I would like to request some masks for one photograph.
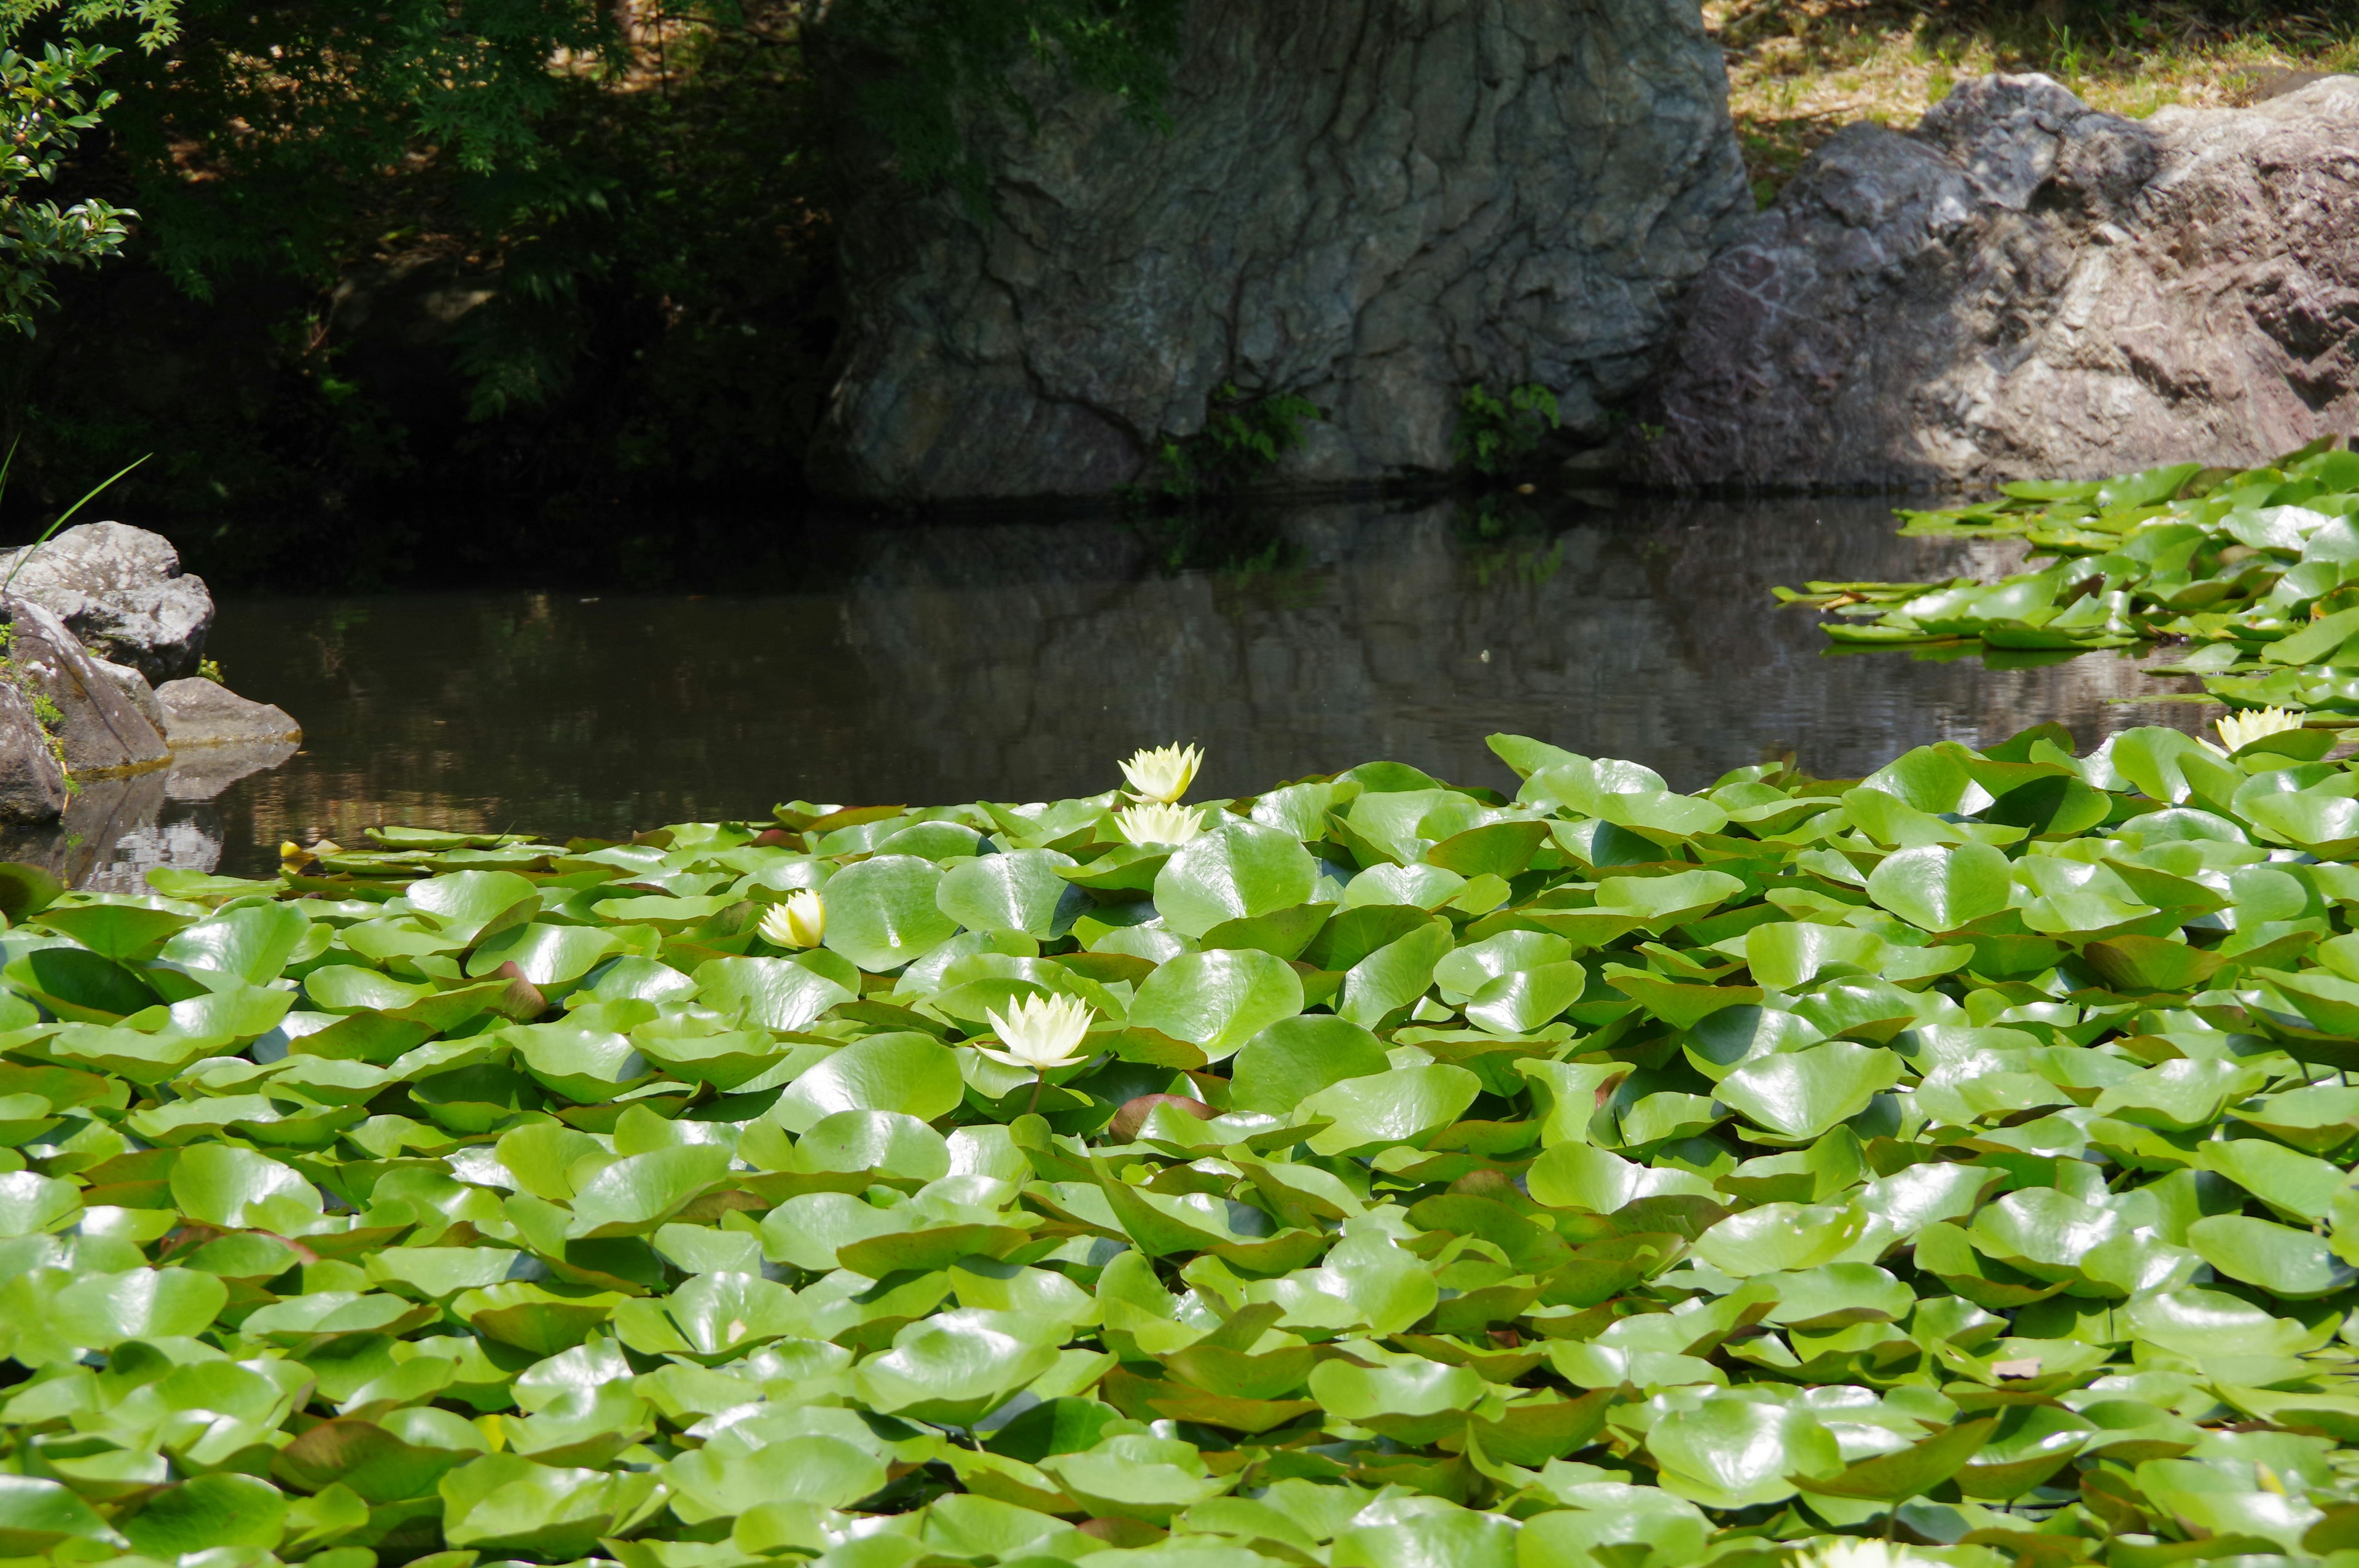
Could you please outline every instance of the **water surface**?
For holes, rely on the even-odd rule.
[[[1814,613],[1775,606],[1768,588],[1816,578],[1919,579],[2016,568],[2005,546],[1895,538],[1886,505],[1860,499],[1693,503],[1641,499],[1611,505],[1334,504],[1204,524],[1107,519],[886,524],[812,538],[792,575],[715,596],[506,592],[224,601],[211,647],[235,688],[293,712],[308,732],[299,755],[233,783],[174,776],[92,787],[50,857],[71,877],[126,888],[156,862],[262,871],[282,839],[356,841],[363,827],[384,822],[603,838],[679,820],[758,816],[788,797],[851,804],[1057,798],[1117,784],[1112,760],[1142,744],[1196,740],[1211,754],[1199,794],[1220,796],[1386,756],[1455,780],[1513,784],[1483,740],[1502,730],[1648,764],[1685,789],[1783,751],[1822,776],[1856,776],[1910,745],[1945,738],[1986,744],[2038,722],[2061,720],[2086,744],[2131,723],[2195,724],[2202,708],[2114,702],[2182,689],[2109,654],[2010,672],[1886,654],[1828,657]]]

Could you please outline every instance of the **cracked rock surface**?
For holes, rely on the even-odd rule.
[[[2247,110],[2164,110],[2141,123],[2093,111],[2046,76],[1994,76],[1962,83],[1910,134],[1863,123],[1841,131],[1694,287],[1659,393],[1661,434],[1646,450],[1647,477],[1676,484],[1897,486],[2100,475],[2180,460],[2247,466],[2359,423],[2359,78],[2334,77]]]
[[[1690,0],[1194,0],[1165,133],[1136,124],[1104,95],[1034,84],[1037,133],[1011,116],[971,128],[993,171],[993,221],[981,223],[951,193],[924,198],[881,172],[844,220],[849,347],[812,464],[817,481],[843,494],[908,500],[1100,493],[1143,477],[1158,437],[1198,432],[1216,388],[1302,395],[1327,411],[1279,472],[1294,482],[1349,482],[1449,468],[1461,390],[1549,384],[1573,430],[1602,435],[1606,405],[1642,384],[1669,328],[1674,299],[1752,207],[1725,106],[1724,70]],[[838,60],[846,81],[876,63]]]

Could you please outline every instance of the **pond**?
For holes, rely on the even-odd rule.
[[[608,837],[677,820],[756,817],[790,797],[848,804],[1056,798],[1114,784],[1113,760],[1143,744],[1195,740],[1209,750],[1201,798],[1388,756],[1459,781],[1513,784],[1483,741],[1501,730],[1649,765],[1683,790],[1783,751],[1822,777],[1857,776],[1911,745],[1948,738],[1978,745],[2055,719],[2088,744],[2133,723],[2196,726],[2205,709],[2135,701],[2182,688],[2111,654],[2008,671],[1885,654],[1829,657],[1814,613],[1776,606],[1769,588],[1815,578],[1919,579],[2018,569],[2016,546],[1897,538],[1886,503],[1858,498],[1717,502],[1599,497],[1593,501],[1324,504],[1202,523],[1110,518],[967,520],[812,527],[777,571],[730,594],[474,592],[223,601],[211,647],[238,690],[288,708],[308,731],[299,754],[230,783],[231,765],[89,786],[60,835],[11,853],[50,861],[72,881],[132,892],[155,863],[263,872],[282,839],[356,841],[373,823]]]

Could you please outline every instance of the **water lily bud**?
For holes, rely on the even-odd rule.
[[[1146,801],[1169,804],[1178,802],[1187,792],[1201,764],[1203,754],[1201,747],[1192,745],[1183,748],[1175,744],[1139,752],[1119,764],[1133,794]]]
[[[820,946],[824,933],[826,914],[824,901],[818,892],[807,889],[797,892],[782,903],[774,904],[765,913],[757,930],[762,938],[774,946],[788,948],[809,948]]]

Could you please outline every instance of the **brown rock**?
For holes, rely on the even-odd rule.
[[[1662,433],[1644,454],[1649,479],[1681,485],[1811,486],[1974,484],[2027,477],[2091,477],[2177,460],[2249,465],[2359,424],[2359,78],[2335,77],[2245,110],[2164,110],[2143,123],[2095,112],[2044,76],[1995,76],[1963,83],[1911,134],[1862,123],[1839,133],[1698,283],[1683,308],[1683,327],[1658,392]]]

